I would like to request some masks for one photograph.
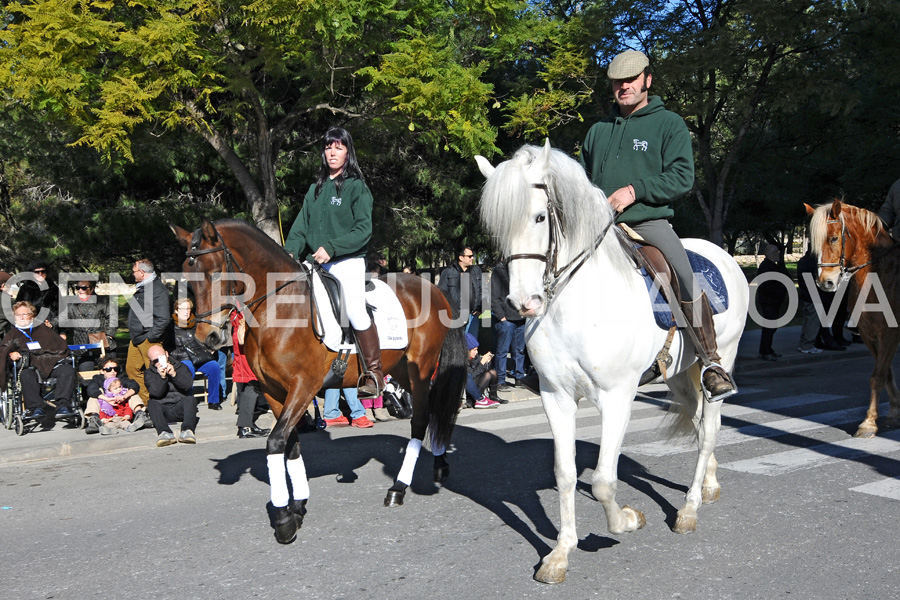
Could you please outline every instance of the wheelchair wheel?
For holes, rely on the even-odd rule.
[[[25,430],[25,426],[21,415],[16,415],[14,419],[15,423],[15,431],[16,435],[20,436],[24,435]]]
[[[83,409],[78,408],[74,418],[73,423],[76,429],[85,429],[87,420],[84,415]]]

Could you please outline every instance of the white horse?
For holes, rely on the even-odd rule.
[[[495,239],[505,257],[510,258],[510,301],[527,319],[527,349],[540,378],[540,397],[554,437],[556,482],[559,492],[561,523],[556,548],[544,558],[534,578],[547,584],[565,581],[569,552],[577,545],[574,508],[577,473],[575,459],[575,414],[580,397],[594,403],[603,417],[598,465],[592,477],[592,492],[605,509],[609,531],[615,535],[644,527],[645,519],[640,510],[616,504],[618,457],[639,381],[666,342],[667,332],[655,324],[647,288],[613,230],[614,212],[603,193],[592,185],[581,166],[559,150],[550,149],[549,140],[544,148],[524,146],[511,159],[494,168],[482,157],[475,157],[486,181],[480,207],[482,223]],[[673,360],[667,371],[667,384],[680,410],[672,429],[696,434],[699,450],[693,479],[673,529],[680,534],[695,531],[699,504],[718,501],[720,491],[713,452],[720,423],[720,402],[708,402],[700,390],[700,368],[688,337],[677,332],[669,352]],[[684,239],[685,248],[701,254],[717,266],[724,279],[728,295],[728,308],[714,319],[722,367],[732,370],[747,312],[749,291],[746,279],[732,257],[711,243],[696,239]]]

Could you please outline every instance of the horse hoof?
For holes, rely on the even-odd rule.
[[[275,507],[275,514],[274,525],[276,541],[282,544],[290,544],[296,540],[296,533],[298,529],[298,525],[296,515],[286,506],[284,507]]]
[[[623,513],[628,514],[632,513],[636,523],[636,527],[627,529],[627,531],[634,531],[643,528],[646,524],[646,520],[644,515],[642,512],[627,505],[624,505],[622,508]]]
[[[702,488],[701,493],[701,497],[702,503],[707,504],[716,502],[720,499],[721,489],[720,485],[715,487],[706,487]]]
[[[393,490],[389,490],[385,498],[384,503],[384,507],[393,507],[402,506],[404,500],[405,492]]]
[[[871,438],[875,437],[877,432],[877,428],[866,428],[860,427],[854,435],[854,437],[859,438]]]
[[[304,518],[307,513],[306,505],[308,501],[305,499],[300,501],[294,500],[290,501],[290,512],[294,515],[295,521],[297,525],[297,529],[301,528],[303,523]]]
[[[697,518],[696,515],[692,516],[685,516],[679,514],[673,527],[672,531],[679,534],[685,534],[692,533],[696,531]]]
[[[434,469],[434,483],[441,483],[449,477],[450,470],[448,465],[444,465]]]
[[[542,583],[553,584],[563,583],[566,579],[567,565],[554,565],[542,564],[534,577],[535,580]]]

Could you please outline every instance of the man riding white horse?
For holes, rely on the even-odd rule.
[[[681,292],[682,308],[697,354],[704,366],[703,385],[712,399],[721,399],[735,392],[734,384],[720,365],[711,308],[705,294],[697,288],[689,260],[681,242],[668,221],[674,214],[671,202],[690,191],[694,177],[693,156],[690,135],[682,117],[665,109],[659,96],[649,96],[648,91],[652,81],[648,58],[639,51],[626,51],[616,56],[609,65],[607,75],[611,79],[615,103],[609,116],[595,124],[587,134],[581,153],[581,162],[594,185],[602,189],[618,216],[617,222],[626,224],[665,255],[677,275]]]

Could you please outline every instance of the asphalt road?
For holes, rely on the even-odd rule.
[[[404,507],[389,509],[381,502],[401,463],[408,432],[408,422],[379,424],[372,430],[336,429],[304,435],[302,441],[312,491],[307,518],[295,544],[280,547],[274,540],[266,508],[269,495],[263,440],[239,440],[231,434],[205,436],[201,420],[198,445],[155,448],[150,444],[38,461],[0,463],[0,563],[3,573],[0,598],[394,598],[689,598],[693,599],[764,598],[823,599],[900,597],[900,559],[897,555],[900,460],[900,431],[885,431],[872,441],[850,437],[863,414],[872,359],[858,350],[845,356],[747,365],[739,370],[741,393],[725,406],[718,449],[723,499],[701,508],[697,533],[681,536],[670,531],[695,460],[692,447],[664,438],[658,426],[665,416],[667,397],[659,384],[642,388],[620,459],[618,500],[644,511],[647,527],[622,537],[609,535],[601,506],[590,495],[590,477],[597,460],[600,417],[586,405],[579,413],[577,521],[580,545],[570,555],[568,581],[555,587],[532,581],[537,564],[553,545],[559,521],[549,431],[537,398],[514,402],[494,410],[461,412],[450,455],[451,477],[441,489],[432,484],[430,456],[424,451]]]

